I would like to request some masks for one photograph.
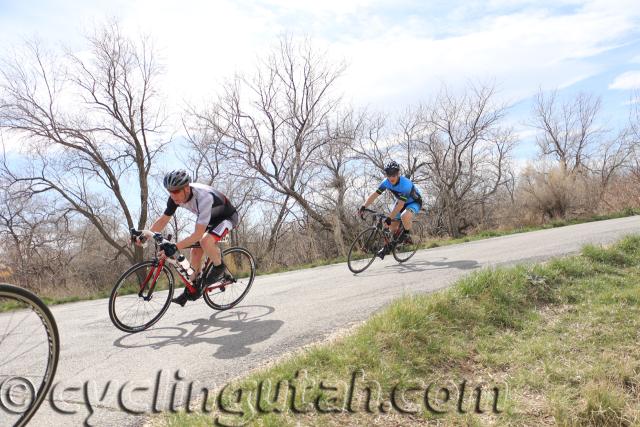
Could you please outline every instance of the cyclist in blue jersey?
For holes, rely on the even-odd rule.
[[[410,179],[400,175],[400,166],[395,161],[391,161],[385,166],[384,171],[386,175],[386,179],[381,183],[376,191],[371,194],[359,210],[359,214],[362,216],[366,208],[373,203],[380,194],[387,190],[391,191],[394,195],[397,201],[389,216],[385,219],[385,224],[394,234],[399,226],[399,222],[393,222],[392,218],[401,220],[404,227],[403,235],[399,236],[399,241],[412,244],[411,236],[412,222],[414,215],[419,212],[422,206],[422,198],[420,193]],[[385,247],[378,252],[378,256],[381,258],[388,254],[391,248]]]

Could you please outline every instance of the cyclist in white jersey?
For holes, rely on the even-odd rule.
[[[195,271],[190,279],[194,281],[201,268],[203,253],[207,255],[214,265],[203,284],[210,284],[216,282],[224,272],[224,267],[218,243],[228,232],[237,226],[239,219],[236,209],[225,195],[211,187],[200,183],[192,183],[189,174],[184,170],[176,170],[165,174],[163,184],[170,194],[164,214],[154,222],[150,229],[154,232],[162,232],[179,206],[183,207],[195,214],[197,218],[194,233],[176,243],[166,243],[161,246],[165,256],[173,256],[177,250],[183,250],[199,241],[200,247],[191,249],[191,266]],[[203,286],[199,286],[196,294],[190,294],[186,288],[183,294],[171,300],[183,307],[187,300],[195,300],[202,295]]]

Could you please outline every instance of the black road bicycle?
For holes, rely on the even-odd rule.
[[[416,252],[420,247],[424,240],[424,228],[421,222],[414,219],[411,232],[411,242],[406,242],[400,237],[404,229],[402,222],[394,218],[392,221],[400,223],[395,233],[385,226],[384,221],[388,215],[369,209],[365,209],[365,212],[371,215],[374,219],[374,224],[359,233],[351,245],[348,256],[348,266],[349,270],[356,274],[364,271],[372,264],[378,253],[381,249],[386,248],[400,264],[409,260]]]
[[[27,290],[10,284],[0,283],[0,426],[25,426],[40,407],[52,384],[58,364],[60,349],[60,340],[56,322],[51,312],[38,296]]]

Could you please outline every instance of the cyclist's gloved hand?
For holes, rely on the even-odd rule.
[[[173,255],[177,252],[177,248],[176,244],[168,242],[167,242],[160,244],[160,249],[163,250],[164,254],[168,257],[174,256]]]
[[[364,214],[366,208],[363,204],[358,210],[358,213],[361,218]]]
[[[391,225],[392,221],[393,220],[389,217],[387,217],[384,221],[386,225],[389,225],[387,226]]]

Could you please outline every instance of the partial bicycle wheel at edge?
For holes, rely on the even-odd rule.
[[[124,273],[118,280],[112,291],[109,302],[109,315],[114,325],[120,330],[131,333],[139,332],[148,328],[158,321],[164,314],[171,303],[174,287],[174,279],[171,271],[165,264],[158,275],[150,298],[148,298],[149,287],[153,284],[158,266],[152,261],[144,261],[133,266]],[[145,283],[142,297],[138,296],[143,283]]]
[[[246,296],[254,281],[256,269],[254,258],[248,250],[240,247],[235,247],[223,250],[223,261],[225,265],[225,271],[224,278],[220,281],[210,286],[203,294],[203,298],[210,307],[217,310],[226,310],[235,306]],[[211,263],[203,274],[205,278],[212,267]]]
[[[2,385],[2,408],[0,412],[0,425],[26,426],[43,402],[53,382],[59,358],[60,342],[58,330],[54,317],[46,305],[33,293],[17,286],[0,283],[0,352],[2,359],[0,366],[0,385]]]
[[[354,240],[349,250],[348,259],[348,266],[349,270],[356,274],[364,271],[369,267],[376,257],[377,251],[383,247],[383,242],[379,230],[375,227],[371,227],[362,231]]]

